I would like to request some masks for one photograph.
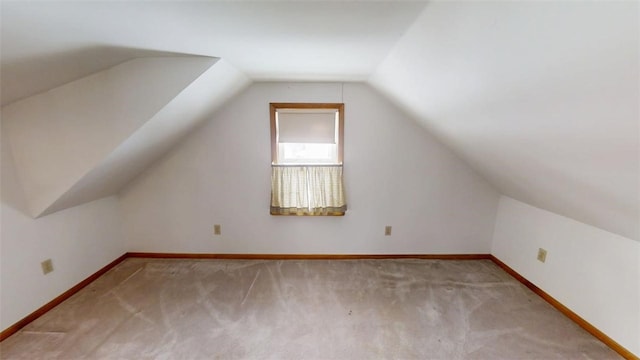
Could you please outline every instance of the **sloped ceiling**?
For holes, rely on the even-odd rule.
[[[105,70],[126,61],[143,57],[182,56],[183,54],[101,45],[91,45],[79,48],[60,50],[56,52],[46,53],[39,52],[30,56],[2,56],[2,63],[0,69],[0,84],[1,104],[4,105],[35,94],[46,91],[100,71]],[[12,38],[4,33],[6,27],[2,27],[2,42]],[[10,45],[2,46],[3,52],[7,48],[11,49]],[[11,55],[14,51],[7,50]]]
[[[636,240],[640,238],[639,57],[638,2],[435,2],[430,4],[382,63],[370,81],[377,88],[413,114],[417,119],[482,173],[504,194],[527,203]]]
[[[466,1],[420,2],[51,2],[2,2],[1,47],[2,102],[3,106],[132,59],[153,56],[197,55],[222,59],[206,72],[212,80],[193,82],[202,91],[180,93],[136,132],[130,134],[77,180],[76,185],[55,199],[48,208],[52,211],[116,191],[179,138],[216,107],[210,106],[188,113],[189,106],[212,98],[211,104],[220,104],[252,80],[367,81],[407,111],[508,196],[633,239],[640,239],[640,204],[638,104],[638,2],[470,2]],[[151,124],[175,124],[170,130],[158,135]],[[147,147],[142,140],[157,137],[159,146]],[[97,179],[116,178],[108,186]],[[218,82],[212,72],[217,68],[222,80]]]
[[[29,86],[36,89],[44,85],[48,77],[58,77],[43,69],[50,69],[70,80],[86,75],[88,70],[96,71],[131,57],[150,56],[143,51],[165,52],[222,58],[254,80],[366,80],[424,7],[425,3],[413,2],[220,2],[194,1],[87,1],[3,2],[1,15],[2,77],[11,81],[3,91],[9,91],[10,98],[34,94],[23,89],[13,90],[17,86]]]

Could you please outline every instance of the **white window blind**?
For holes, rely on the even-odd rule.
[[[336,144],[337,133],[336,129],[337,116],[337,112],[331,109],[313,110],[302,110],[286,109],[277,111],[277,130],[279,143],[313,143]]]

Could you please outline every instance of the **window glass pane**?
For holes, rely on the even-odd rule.
[[[279,163],[316,163],[333,164],[337,163],[337,148],[336,144],[300,143],[279,143]]]

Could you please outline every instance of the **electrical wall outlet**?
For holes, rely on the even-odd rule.
[[[221,225],[217,224],[215,225],[214,226],[214,235],[221,235]]]
[[[545,249],[541,248],[539,248],[537,256],[537,260],[543,263],[546,261],[547,252]]]
[[[393,226],[385,226],[385,236],[389,236],[391,235],[392,227]]]
[[[44,260],[46,261],[41,262],[41,266],[43,274],[45,275],[52,272],[54,270],[53,267],[52,260],[50,259]]]

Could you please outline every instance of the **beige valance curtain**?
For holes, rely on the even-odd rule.
[[[346,204],[343,186],[342,166],[284,166],[272,165],[272,174],[271,215],[344,215],[346,211]]]

